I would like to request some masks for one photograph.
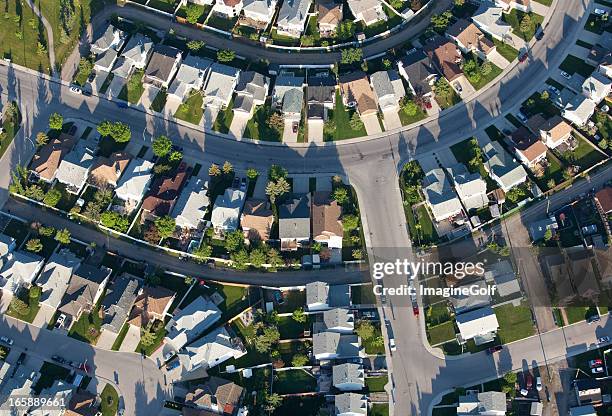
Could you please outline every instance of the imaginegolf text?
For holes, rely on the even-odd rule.
[[[485,295],[493,296],[496,290],[496,286],[487,286],[483,287],[476,284],[457,287],[435,287],[425,287],[418,284],[418,288],[420,296],[441,296],[446,298],[451,297],[484,296]],[[417,294],[417,288],[406,284],[398,287],[385,287],[381,285],[374,285],[373,290],[374,294],[378,296],[382,295],[389,296],[413,296]]]

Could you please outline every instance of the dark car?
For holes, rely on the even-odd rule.
[[[523,53],[523,54],[519,56],[519,62],[521,62],[521,63],[526,61],[528,55],[526,54],[528,53]]]
[[[122,101],[118,101],[117,103],[116,101],[116,105],[120,108],[128,108],[128,107],[127,103],[126,103]]]
[[[501,351],[503,348],[503,346],[499,345],[495,346],[494,346],[487,349],[487,354],[492,354],[496,352]]]
[[[533,377],[530,373],[526,373],[525,377],[526,387],[527,389],[531,389],[531,388],[533,385]]]
[[[536,40],[540,40],[543,38],[544,34],[543,30],[540,24],[536,28],[535,34]]]
[[[415,316],[419,316],[419,310],[418,306],[414,306],[412,307],[413,313]]]
[[[169,371],[170,371],[176,368],[180,365],[180,361],[178,359],[171,362],[166,365],[166,370]]]
[[[599,315],[594,315],[587,318],[587,322],[589,325],[596,322],[599,322],[601,318],[600,317]]]
[[[52,355],[51,358],[54,361],[61,364],[65,363],[65,359],[60,356],[56,355]]]
[[[17,361],[16,362],[16,367],[22,365],[24,361],[26,357],[26,356],[25,352],[22,352],[19,356]]]

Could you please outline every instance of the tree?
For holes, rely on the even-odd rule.
[[[548,91],[547,90],[543,90],[540,95],[540,99],[543,101],[548,101],[550,97],[550,95]]]
[[[355,131],[359,130],[363,128],[363,123],[358,113],[354,112],[351,117],[349,121],[349,125],[351,129]]]
[[[40,56],[44,55],[47,53],[47,49],[45,45],[39,41],[38,43],[37,41],[37,54]]]
[[[359,224],[359,219],[360,218],[355,215],[351,214],[347,214],[342,216],[342,224],[345,231],[351,231],[357,228]]]
[[[21,316],[26,316],[30,313],[30,308],[28,304],[16,296],[14,296],[11,301],[10,304],[9,309],[13,311],[17,314]]]
[[[551,228],[547,228],[544,234],[544,240],[547,242],[551,240],[553,236]]]
[[[236,230],[232,232],[225,235],[225,247],[227,251],[231,253],[236,252],[242,248],[244,243],[244,235],[240,230]]]
[[[349,200],[348,192],[346,188],[344,187],[338,187],[333,191],[332,196],[333,198],[338,204],[342,205],[346,204]]]
[[[417,11],[421,9],[422,5],[422,4],[421,0],[411,0],[411,6],[410,6],[412,10],[416,12]]]
[[[49,128],[53,130],[61,130],[63,125],[63,116],[57,112],[52,114],[49,118]]]
[[[185,276],[184,281],[185,285],[190,286],[196,282],[196,279],[193,277],[189,276]]]
[[[246,270],[248,267],[247,263],[249,262],[249,256],[248,252],[244,249],[242,249],[238,251],[230,254],[230,258],[232,262],[234,267],[239,270]]]
[[[145,282],[150,286],[158,286],[161,282],[161,277],[157,272],[147,275],[145,278]]]
[[[56,189],[53,188],[48,191],[43,200],[44,203],[49,206],[54,207],[58,204],[61,199],[62,195],[60,191]]]
[[[234,170],[233,166],[229,161],[225,161],[222,167],[222,169],[223,173],[227,175],[231,174]]]
[[[43,247],[43,245],[40,239],[30,239],[26,244],[26,250],[27,250],[34,253],[38,253],[42,251]]]
[[[37,146],[43,146],[48,143],[48,136],[47,134],[43,132],[39,132],[36,136],[36,142]]]
[[[522,32],[525,37],[527,37],[527,34],[533,30],[533,26],[531,18],[529,14],[525,14],[521,20],[519,26],[520,31]]]
[[[155,156],[162,158],[169,154],[172,149],[172,142],[167,136],[163,135],[153,140],[152,147],[153,152]]]
[[[176,163],[181,161],[183,157],[183,153],[181,151],[175,150],[173,151],[171,151],[168,158],[170,162]]]
[[[550,189],[554,188],[556,185],[555,180],[551,178],[547,182],[547,188]]]
[[[118,143],[124,143],[128,142],[131,138],[131,131],[128,125],[124,123],[120,122],[115,122],[112,126],[111,136],[112,136],[114,140]]]
[[[176,228],[176,224],[175,219],[169,216],[165,216],[157,218],[154,222],[157,229],[161,238],[166,238],[171,237],[174,233]]]
[[[268,252],[268,263],[272,268],[276,268],[282,264],[282,260],[279,253],[276,249],[270,249]]]
[[[277,343],[280,338],[280,334],[278,328],[274,326],[265,326],[262,331],[261,334],[257,335],[254,341],[254,345],[256,350],[261,353],[265,353],[270,351],[272,346]]]
[[[37,303],[40,298],[42,292],[42,288],[41,287],[36,285],[32,285],[29,290],[28,295],[30,300],[30,304],[34,304]]]
[[[146,230],[144,234],[144,238],[148,243],[153,244],[157,244],[160,242],[161,238],[160,234],[155,224],[151,224]]]
[[[361,260],[363,256],[363,253],[361,249],[353,249],[351,255],[352,253],[352,258],[355,260]]]
[[[353,63],[362,61],[363,53],[362,49],[358,48],[349,48],[341,50],[341,63],[347,65],[353,64]]]
[[[273,112],[268,118],[266,122],[268,126],[269,127],[280,133],[284,127],[284,120],[282,116],[278,113],[277,112]]]
[[[436,93],[436,94],[444,96],[451,94],[452,90],[450,85],[446,80],[445,78],[441,77],[435,82],[434,88]]]
[[[453,16],[451,12],[448,10],[440,14],[435,14],[431,16],[431,22],[433,29],[437,32],[441,34],[445,32],[447,28],[450,23]]]
[[[288,172],[286,169],[279,165],[273,164],[269,169],[268,176],[269,180],[275,181],[280,178],[285,178],[288,176]]]
[[[347,40],[351,38],[355,35],[355,25],[353,21],[349,20],[343,20],[339,25],[337,31],[337,35],[339,39],[343,41]]]
[[[54,239],[61,244],[62,244],[66,245],[70,243],[70,239],[71,235],[70,231],[68,229],[64,228],[65,229],[57,230]]]
[[[218,165],[214,163],[212,163],[210,167],[208,172],[209,174],[209,176],[214,177],[220,175],[221,171]]]
[[[302,307],[295,309],[292,314],[292,319],[296,322],[301,323],[305,323],[308,319]]]
[[[128,231],[129,225],[129,220],[127,217],[123,216],[116,212],[112,211],[104,211],[100,216],[100,221],[103,226],[113,229],[119,232],[124,233]]]
[[[195,4],[191,3],[188,3],[185,10],[186,14],[186,19],[189,23],[193,24],[197,23],[199,18],[203,15],[204,11],[204,7],[200,5]]]
[[[54,227],[50,226],[49,227],[41,226],[38,229],[38,234],[42,236],[49,237],[53,236],[54,235],[56,231]]]
[[[28,186],[25,191],[25,196],[29,198],[37,201],[41,201],[45,198],[45,194],[43,190],[40,186],[36,184],[31,184],[33,185]]]
[[[416,115],[418,111],[418,107],[416,103],[414,101],[410,100],[405,100],[402,104],[402,109],[406,115],[410,116],[414,116]]]
[[[266,262],[266,254],[264,250],[260,248],[259,248],[252,250],[249,256],[249,261],[253,266],[258,268],[263,266],[262,265]]]
[[[193,250],[192,254],[199,260],[203,260],[210,257],[212,254],[212,247],[203,243],[199,246],[199,247],[194,250]]]
[[[97,125],[97,130],[100,135],[104,137],[109,136],[111,135],[113,127],[111,122],[107,120],[106,120],[104,121],[103,121]]]
[[[563,171],[563,177],[566,181],[571,179],[573,175],[573,170],[571,166],[567,166]]]
[[[251,180],[255,180],[259,175],[259,172],[254,168],[251,167],[247,169],[246,174],[247,178]]]
[[[281,396],[277,393],[268,394],[266,391],[264,410],[270,413],[274,411],[276,409],[281,405],[283,400]]]
[[[272,204],[276,203],[277,198],[281,196],[290,191],[291,187],[287,180],[283,177],[279,177],[276,181],[270,180],[267,185],[265,190]]]
[[[360,320],[357,324],[356,329],[356,333],[363,341],[367,341],[374,337],[375,329],[373,325],[370,321],[366,320]]]
[[[295,367],[302,367],[306,365],[309,361],[308,357],[306,355],[302,354],[297,354],[293,356],[292,361],[292,366]]]
[[[382,61],[383,67],[388,70],[389,68],[390,70],[392,66],[392,62],[389,59],[385,58]]]
[[[201,40],[191,40],[187,42],[186,45],[189,50],[194,52],[199,50],[203,48],[205,46],[205,42]]]
[[[491,63],[488,61],[484,61],[480,67],[480,71],[483,76],[487,76],[488,75],[492,72],[493,68]]]
[[[228,63],[234,60],[236,56],[236,53],[232,50],[222,49],[224,50],[221,50],[217,51],[217,60],[220,62],[224,63]]]
[[[464,65],[463,66],[463,71],[471,81],[475,83],[479,82],[481,78],[481,74],[480,69],[478,63],[475,59],[471,59],[467,61],[466,61]]]

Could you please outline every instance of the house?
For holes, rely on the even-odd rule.
[[[459,402],[457,406],[457,415],[460,416],[476,415],[499,416],[505,416],[507,407],[506,398],[506,393],[494,391],[487,391],[482,393],[468,392],[468,394],[459,397]]]
[[[130,161],[118,183],[115,193],[118,198],[136,207],[140,202],[144,196],[149,186],[149,184],[153,176],[152,171],[154,163],[143,159],[135,158]]]
[[[334,407],[336,416],[367,416],[368,402],[366,395],[359,393],[343,393],[335,396]]]
[[[331,286],[324,282],[314,282],[306,284],[306,302],[307,310],[311,312],[316,311],[322,311],[334,308],[345,308],[349,306],[350,302],[350,293],[348,285],[331,285]]]
[[[128,315],[142,287],[142,281],[134,276],[125,273],[117,277],[112,284],[107,290],[106,295],[102,303],[102,310],[104,315],[101,330],[114,334],[119,334],[128,317]]]
[[[91,45],[91,52],[97,55],[102,54],[112,49],[113,50],[118,51],[122,48],[127,36],[125,32],[112,26],[113,25],[108,25],[102,34],[99,34],[96,39]]]
[[[91,168],[92,167],[95,153],[95,144],[84,140],[79,140],[73,150],[67,154],[65,158],[61,161],[54,178],[59,182],[66,185],[67,191],[74,194],[79,194],[85,185]]]
[[[590,65],[596,67],[603,63],[607,62],[609,59],[611,54],[610,50],[606,47],[598,44],[592,46],[587,57],[585,58],[585,62]]]
[[[572,416],[596,416],[597,414],[595,410],[594,406],[589,404],[589,405],[580,406],[576,407],[573,407],[569,409],[569,415]]]
[[[599,72],[595,71],[586,79],[582,85],[582,94],[586,97],[598,104],[606,98],[612,91],[612,80],[603,74]]]
[[[384,10],[381,2],[374,0],[348,0],[347,3],[351,13],[354,17],[355,22],[361,21],[365,26],[369,26],[379,22],[387,21],[387,16]]]
[[[121,55],[125,65],[131,69],[133,67],[140,69],[144,69],[147,65],[148,60],[153,52],[153,41],[149,38],[139,33],[136,33],[131,37]],[[127,76],[123,77],[127,79]]]
[[[489,306],[488,306],[456,315],[457,326],[459,330],[461,339],[461,344],[473,338],[477,346],[493,340],[498,329],[500,328],[494,310]]]
[[[516,9],[526,13],[531,11],[531,0],[493,0],[496,6],[500,7],[505,11],[503,12],[508,12],[512,9]]]
[[[520,294],[521,291],[519,282],[512,266],[508,260],[502,260],[504,261],[499,261],[487,266],[485,269],[484,277],[489,285],[494,284],[496,288],[496,293],[503,298],[516,294]]]
[[[14,238],[4,234],[0,234],[0,257],[3,258],[15,250],[16,246],[16,241]]]
[[[66,410],[65,416],[95,416],[99,411],[99,403],[96,395],[84,390],[76,390],[71,397]]]
[[[276,9],[277,4],[277,0],[243,0],[243,12],[244,16],[248,21],[248,25],[258,28],[265,29],[272,20]]]
[[[279,35],[283,35],[295,38],[299,38],[303,34],[311,2],[311,0],[284,0],[277,16],[277,32]]]
[[[303,105],[304,93],[302,88],[293,88],[289,90],[284,94],[281,112],[285,120],[290,120],[299,122],[301,118],[301,113]]]
[[[466,54],[471,53],[475,53],[480,59],[486,60],[490,53],[495,52],[495,44],[488,38],[484,35],[483,31],[474,24],[464,19],[460,19],[448,29],[447,28],[446,35],[454,41],[462,52]]]
[[[244,5],[242,0],[216,0],[211,12],[226,19],[232,19],[235,17],[239,16],[242,9]]]
[[[125,152],[113,152],[110,157],[98,156],[95,160],[89,174],[89,178],[88,182],[98,187],[105,187],[107,186],[116,187],[119,179],[127,167],[131,159],[131,155]]]
[[[456,192],[467,211],[474,209],[479,209],[488,205],[487,189],[487,185],[478,172],[470,173],[463,164],[457,164],[450,168],[449,172],[453,182]]]
[[[200,369],[205,370],[216,366],[232,358],[237,359],[243,356],[247,352],[239,338],[232,335],[224,326],[215,329],[201,338],[185,347],[179,354],[179,358],[187,372],[193,372]]]
[[[227,188],[223,196],[218,196],[215,201],[212,213],[211,220],[214,230],[217,235],[222,235],[237,230],[239,224],[240,212],[244,204],[246,193],[237,189]]]
[[[58,168],[62,160],[72,149],[77,140],[74,136],[64,133],[60,133],[59,137],[49,140],[49,142],[38,149],[33,158],[30,165],[30,170],[41,180],[49,183],[53,182]]]
[[[252,71],[242,71],[239,76],[238,83],[235,90],[236,94],[233,111],[235,112],[243,112],[248,114],[252,113],[255,106],[264,105],[268,92],[270,79],[262,74]]]
[[[399,102],[405,95],[405,90],[402,82],[396,70],[388,70],[386,71],[378,71],[370,75],[370,81],[372,89],[376,97],[380,110],[384,112],[387,111],[399,111]]]
[[[58,252],[52,254],[42,271],[36,282],[37,285],[41,287],[40,303],[54,310],[59,307],[63,297],[68,288],[70,280],[74,271],[81,264],[81,259],[77,257],[67,249],[63,249]]]
[[[562,109],[561,113],[564,118],[570,122],[580,127],[585,126],[594,112],[596,107],[596,103],[590,99],[583,96],[578,95],[573,99]]]
[[[190,389],[185,398],[185,405],[194,409],[210,411],[214,414],[235,415],[241,404],[245,390],[238,385],[230,381],[214,376],[210,376],[203,384],[199,384]]]
[[[484,167],[494,181],[495,180],[503,191],[507,192],[512,188],[523,183],[527,180],[527,175],[525,170],[521,165],[514,161],[510,155],[503,149],[499,143],[494,142],[490,142],[483,147],[483,151],[486,161]]]
[[[281,108],[284,98],[285,93],[290,90],[297,88],[301,89],[304,85],[304,77],[299,76],[295,76],[290,73],[281,73],[276,79],[272,95],[272,102],[275,107]]]
[[[114,49],[110,49],[95,56],[93,69],[97,72],[103,71],[106,72],[111,72],[114,65],[117,60],[118,56],[118,52]]]
[[[423,185],[425,185],[423,189],[425,196],[426,202],[432,212],[436,222],[440,222],[455,216],[462,212],[461,204],[450,183],[444,172],[441,168],[436,168],[426,173]]]
[[[450,83],[464,76],[463,72],[461,68],[462,58],[461,52],[455,44],[440,37],[439,39],[426,47],[425,51],[436,68],[447,80]]]
[[[90,312],[94,306],[100,299],[109,281],[112,270],[103,266],[99,266],[95,267],[91,265],[83,263],[76,270],[71,277],[69,285],[58,309],[59,312],[64,314],[71,319],[67,322],[77,322],[82,312]]]
[[[158,44],[153,49],[153,53],[145,71],[143,79],[143,83],[150,84],[158,88],[168,88],[172,79],[176,73],[181,63],[182,56],[182,52],[178,49],[168,45]]]
[[[541,240],[545,237],[545,233],[550,230],[554,233],[558,228],[558,224],[554,216],[552,216],[541,220],[535,221],[529,224],[529,233],[533,242]]]
[[[324,331],[314,334],[313,339],[313,354],[316,360],[343,359],[356,358],[363,355],[360,338],[356,335],[341,334],[337,332]]]
[[[344,232],[341,219],[342,212],[342,208],[336,201],[331,198],[331,192],[314,192],[312,202],[312,220],[313,240],[325,245],[330,248],[334,248],[341,249]]]
[[[397,62],[398,72],[407,82],[412,95],[421,96],[430,99],[433,97],[433,86],[437,79],[438,75],[432,65],[431,61],[422,49],[411,49],[406,55]]]
[[[208,182],[196,177],[192,177],[180,194],[172,211],[172,216],[175,220],[176,226],[183,229],[194,230],[199,229],[204,220],[205,215],[208,209],[210,202],[208,195]]]
[[[36,416],[62,416],[67,414],[65,411],[65,405],[70,399],[75,389],[74,385],[64,380],[52,379],[51,385],[43,388],[40,392],[40,396],[44,397],[51,401],[51,403],[56,403],[60,405],[49,410],[50,405],[44,401],[33,401],[27,409],[27,415]],[[12,412],[6,412],[10,414],[16,414]]]
[[[336,82],[335,78],[325,73],[321,73],[314,76],[308,76],[307,99],[307,115],[309,131],[323,131],[323,124],[327,117],[327,113],[329,109],[333,109],[335,104],[336,88]]]
[[[43,267],[44,263],[44,259],[38,256],[22,251],[11,251],[2,260],[0,271],[0,289],[8,295],[15,295],[20,289],[31,285],[34,280]]]
[[[352,363],[345,363],[332,366],[332,374],[333,386],[341,391],[359,391],[363,390],[365,386],[364,371],[361,365]]]
[[[187,97],[191,90],[200,90],[203,86],[206,73],[208,69],[212,64],[212,60],[191,55],[187,55],[183,61],[182,61],[174,79],[167,90],[168,97],[182,103]]]
[[[548,148],[553,149],[567,142],[572,136],[572,127],[559,116],[556,115],[547,120],[543,120],[543,122],[537,125],[537,128],[531,131],[537,134]]]
[[[165,340],[178,350],[199,336],[219,320],[222,314],[220,310],[210,299],[199,296],[193,301],[174,316],[166,325],[167,334]]]
[[[229,66],[217,63],[213,63],[210,69],[204,92],[203,107],[209,106],[218,109],[225,107],[229,104],[241,70]]]
[[[525,127],[521,126],[511,134],[511,138],[514,148],[514,152],[520,161],[530,168],[534,168],[537,164],[546,159],[547,148],[542,141],[532,133]]]
[[[279,208],[279,237],[281,241],[281,251],[294,251],[303,245],[309,243],[311,226],[310,213],[311,198],[309,194],[294,194],[289,196],[285,202]]]
[[[605,187],[595,193],[594,198],[595,202],[596,202],[600,209],[604,214],[608,214],[612,213],[612,187]]]
[[[473,287],[478,292],[474,294],[453,293],[449,298],[454,310],[455,314],[459,314],[490,305],[491,297],[486,291],[487,285],[484,279],[478,279],[478,280],[464,283],[461,282],[453,287]]]
[[[274,222],[274,218],[273,213],[266,200],[252,199],[253,198],[246,200],[241,217],[241,225],[245,238],[252,242],[266,241],[269,240],[272,226]]]
[[[153,218],[162,217],[171,213],[182,188],[189,176],[190,170],[183,161],[172,176],[159,176],[151,185],[149,194],[144,199],[142,205],[143,212],[146,217]]]
[[[347,309],[343,308],[334,308],[323,312],[323,326],[325,331],[336,332],[343,334],[352,334],[355,328],[355,321],[354,314]]]
[[[370,114],[377,114],[378,108],[376,98],[365,73],[361,71],[354,71],[354,72],[342,75],[339,77],[340,87],[344,105],[350,108],[356,108],[359,114],[362,116]]]
[[[612,77],[612,53],[609,49],[605,49],[608,51],[601,60],[597,66],[597,71],[602,74],[610,78]],[[608,32],[604,32],[605,35]]]
[[[582,379],[577,379],[573,381],[573,384],[576,395],[577,401],[580,406],[589,405],[596,406],[602,403],[602,391],[600,383],[596,380],[592,378],[586,378]]]
[[[168,313],[171,306],[176,296],[175,292],[160,286],[145,286],[140,292],[136,298],[128,317],[128,323],[133,326],[144,328],[150,323],[156,321],[163,321]]]
[[[342,4],[338,3],[333,0],[316,0],[317,14],[317,22],[320,36],[327,38],[335,35],[338,27],[343,19]]]
[[[475,25],[484,32],[499,40],[504,41],[511,38],[511,26],[502,19],[503,8],[494,6],[493,4],[487,1],[483,1],[471,18]]]

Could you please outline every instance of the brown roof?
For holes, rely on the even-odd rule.
[[[573,131],[571,125],[564,121],[559,115],[555,115],[544,123],[540,128],[543,131],[550,134],[553,141],[556,141],[568,135]]]
[[[133,325],[140,327],[146,326],[148,322],[157,319],[163,320],[163,314],[173,300],[176,294],[174,291],[159,286],[155,287],[146,286],[143,291],[136,299],[133,307],[128,318],[128,322]]]
[[[194,387],[186,396],[185,403],[199,406],[200,407],[210,407],[213,402],[213,397],[216,399],[215,402],[220,408],[224,409],[224,413],[233,414],[235,408],[239,407],[242,397],[244,389],[238,385],[230,381],[217,377],[212,376],[204,384]]]
[[[61,161],[73,147],[76,141],[75,137],[64,133],[61,133],[59,137],[50,141],[45,145],[40,148],[34,156],[30,165],[30,169],[38,174],[43,179],[48,181],[52,180],[59,166]]]
[[[535,160],[544,153],[546,153],[547,149],[543,142],[527,129],[527,128],[523,126],[512,133],[512,140],[516,149],[527,158],[530,163]]]
[[[463,74],[459,64],[461,63],[462,57],[461,53],[458,50],[456,45],[450,41],[438,40],[427,48],[427,54],[448,81],[452,81]]]
[[[314,192],[313,196],[312,209],[313,238],[332,236],[343,236],[343,230],[342,223],[340,219],[342,212],[340,205],[334,200],[333,201],[329,192]]]
[[[195,409],[184,406],[182,409],[182,415],[185,416],[218,416],[218,413],[215,412],[210,410],[199,409]]]
[[[241,220],[241,225],[243,229],[248,229],[245,233],[245,237],[252,241],[267,241],[270,237],[270,232],[274,219],[273,214],[266,201],[257,199],[248,199],[245,203]]]
[[[223,2],[226,6],[230,7],[234,7],[239,4],[242,0],[223,0]]]
[[[324,0],[317,3],[318,15],[318,24],[324,24],[338,26],[342,18],[342,6],[340,3],[336,3],[332,1],[326,1]]]
[[[65,416],[95,416],[98,411],[98,406],[96,406],[96,396],[86,391],[79,391],[72,394],[72,395],[65,413]]]
[[[131,155],[124,152],[117,152],[108,157],[98,157],[90,174],[91,182],[99,184],[108,184],[115,185],[131,159]]]
[[[172,209],[183,185],[188,178],[188,171],[186,163],[181,163],[175,175],[170,177],[166,176],[158,177],[153,183],[149,195],[143,200],[143,209],[148,212],[152,213],[157,216],[163,216],[168,214]]]
[[[346,97],[348,101],[355,101],[357,104],[357,108],[360,114],[364,115],[377,112],[377,103],[366,74],[360,71],[356,71],[339,77],[340,87],[342,94]]]
[[[606,214],[612,211],[612,187],[605,187],[596,193],[595,196],[601,207]]]
[[[483,32],[474,24],[464,19],[460,19],[448,29],[447,33],[456,38],[463,45],[467,48],[474,48],[481,51],[486,55],[496,47],[490,39],[486,38]]]

